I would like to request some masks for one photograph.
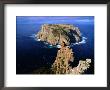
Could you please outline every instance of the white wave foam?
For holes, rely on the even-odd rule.
[[[37,39],[37,41],[41,41],[41,39]]]
[[[41,39],[38,39],[36,34],[32,34],[32,35],[28,37],[30,37],[37,41],[41,41]]]
[[[81,41],[77,43],[71,43],[70,47],[72,47],[74,45],[78,45],[85,44],[87,39],[86,37],[82,37],[82,41]],[[29,37],[34,38],[34,40],[39,41],[41,41],[41,39],[38,39],[36,35],[37,34],[33,34]],[[61,48],[61,45],[56,45],[57,48]],[[50,43],[45,42],[45,44],[49,44]],[[52,45],[50,45],[48,46],[52,47]]]
[[[57,48],[61,48],[61,45],[57,45]]]
[[[69,46],[78,45],[85,44],[87,39],[86,37],[82,37],[82,41],[81,41],[77,43],[73,43]]]
[[[86,43],[87,38],[86,37],[82,37],[82,41],[80,42],[79,43],[79,44],[83,44]]]
[[[32,34],[31,36],[28,37],[35,38],[36,36],[36,34]]]

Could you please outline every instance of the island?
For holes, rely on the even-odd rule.
[[[37,36],[38,40],[45,41],[52,45],[59,45],[63,42],[65,42],[65,44],[70,45],[70,43],[80,42],[82,39],[81,34],[78,27],[76,27],[70,24],[45,24],[41,26],[41,30],[37,33]]]

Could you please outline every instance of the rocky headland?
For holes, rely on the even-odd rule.
[[[54,74],[72,74],[77,75],[78,74],[82,74],[90,67],[91,59],[81,60],[79,60],[79,65],[78,63],[77,67],[73,67],[73,69],[70,65],[70,62],[73,62],[74,64],[74,57],[75,57],[73,52],[71,48],[65,45],[64,41],[61,45],[61,46],[60,50],[58,50],[56,59],[52,66],[52,70]]]
[[[45,24],[41,26],[41,30],[37,33],[37,38],[42,41],[45,41],[52,45],[62,44],[60,43],[64,42],[68,45],[70,45],[70,43],[80,42],[82,39],[81,34],[79,30],[79,28],[69,24]]]

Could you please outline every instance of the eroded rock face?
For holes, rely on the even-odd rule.
[[[90,67],[91,59],[87,59],[84,61],[85,60],[80,60],[78,66],[71,69],[70,72],[72,74],[76,74],[76,75],[84,73],[85,71],[86,70]]]
[[[39,33],[38,31],[37,38],[41,40],[41,41],[45,41],[52,45],[61,44],[62,42],[62,41],[66,43],[67,45],[71,44],[69,43],[80,42],[82,38],[81,35],[80,30],[79,32],[79,28],[69,24],[45,24],[41,26],[41,29]]]
[[[73,50],[68,47],[69,46],[64,46],[64,45],[65,44],[61,45],[61,49],[59,50],[58,51],[56,59],[52,66],[52,69],[53,73],[58,74],[68,74],[70,72],[70,68],[69,64],[70,60],[72,63],[74,60],[74,56],[72,51]]]
[[[61,49],[59,50],[58,51],[56,59],[52,66],[52,70],[54,74],[74,74],[75,75],[82,74],[90,67],[91,59],[81,60],[80,59],[79,63],[77,67],[73,67],[73,69],[69,64],[69,62],[74,62],[74,55],[72,49],[65,45],[65,43],[62,43],[61,45]]]

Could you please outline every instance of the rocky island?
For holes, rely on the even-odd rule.
[[[41,26],[41,30],[37,33],[37,38],[42,41],[45,41],[52,45],[58,45],[62,43],[63,42],[65,42],[65,44],[70,45],[70,43],[80,42],[82,39],[81,34],[79,30],[79,28],[69,24],[45,24]]]
[[[74,56],[75,58],[73,50],[71,49],[69,45],[72,43],[79,42],[82,40],[81,32],[80,32],[79,28],[69,24],[45,24],[41,26],[41,30],[37,33],[37,38],[41,40],[39,41],[44,41],[52,45],[61,45],[61,48],[58,50],[57,55],[53,64],[51,67],[50,72],[52,74],[82,74],[90,67],[91,59],[81,60],[79,60],[79,64],[75,67],[70,66],[70,63],[75,61]]]

